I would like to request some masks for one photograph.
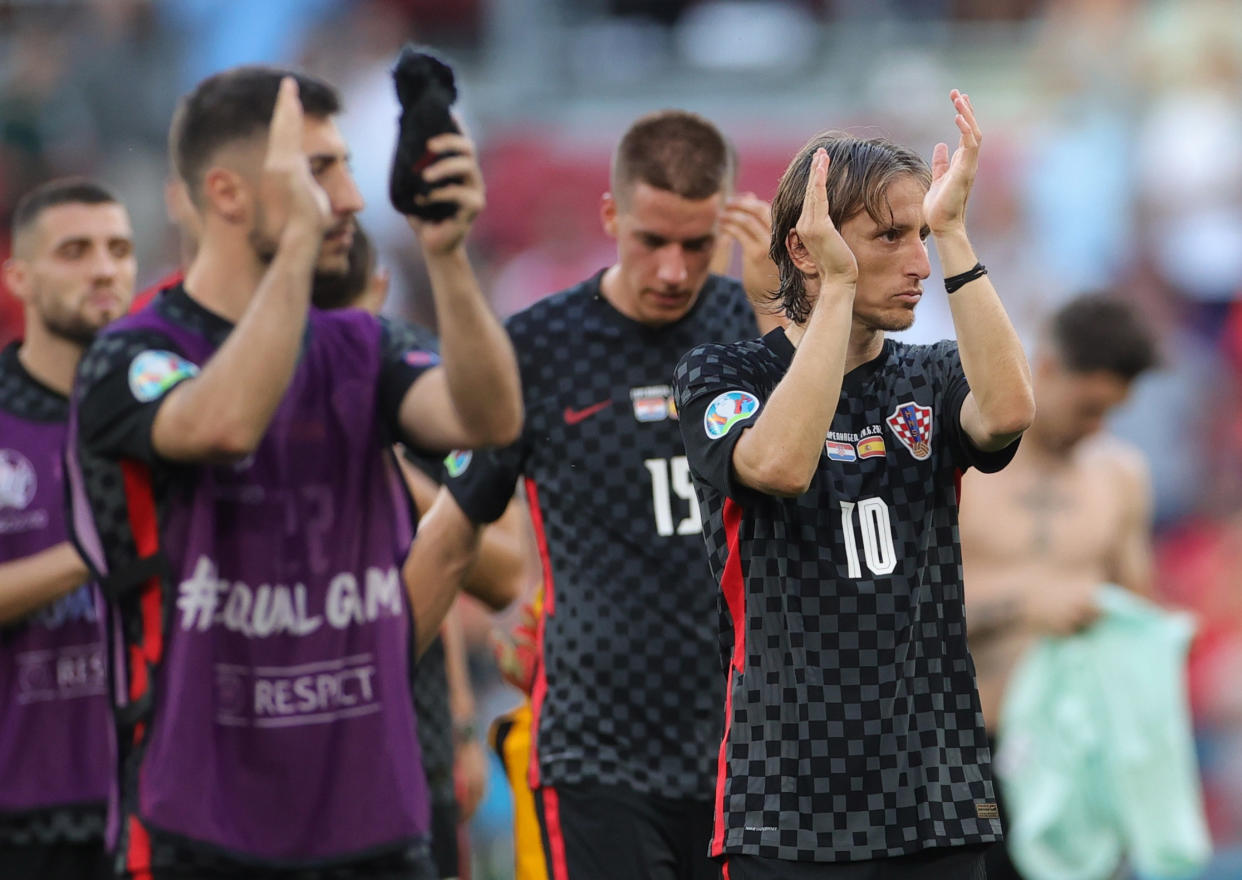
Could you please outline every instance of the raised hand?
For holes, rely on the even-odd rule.
[[[779,273],[770,256],[772,217],[770,204],[751,193],[729,199],[721,219],[720,231],[738,242],[742,251],[742,282],[749,298],[757,304],[770,306],[769,295],[779,289]]]
[[[835,279],[852,283],[857,280],[858,269],[855,257],[831,220],[826,187],[829,158],[825,149],[820,148],[813,156],[801,213],[795,227],[794,231],[817,268],[820,279]]]
[[[296,79],[286,76],[281,82],[271,120],[266,154],[261,175],[262,234],[270,240],[277,241],[288,226],[297,225],[317,235],[327,230],[333,220],[328,196],[315,180],[303,147],[303,112]]]
[[[982,134],[975,117],[974,109],[968,96],[955,89],[949,94],[956,110],[955,122],[960,132],[959,143],[950,159],[946,143],[940,143],[934,148],[932,162],[932,183],[924,199],[923,208],[925,219],[933,235],[964,229],[966,203],[978,169],[978,158]]]
[[[407,220],[418,235],[425,251],[431,254],[447,254],[460,246],[485,203],[485,187],[473,144],[464,134],[446,133],[427,140],[427,151],[438,154],[453,153],[435,161],[423,171],[423,177],[433,189],[429,196],[419,197],[426,202],[455,202],[458,208],[455,214],[441,221],[433,222],[407,215]],[[461,180],[439,186],[436,183],[456,177]]]

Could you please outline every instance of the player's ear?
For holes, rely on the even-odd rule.
[[[610,192],[606,192],[601,196],[600,211],[600,217],[602,226],[606,234],[613,239],[617,238],[617,227],[618,207],[615,199]]]
[[[17,299],[23,302],[27,302],[28,292],[29,266],[26,261],[17,257],[12,257],[4,261],[2,275],[5,286],[10,290]]]
[[[250,189],[237,171],[219,165],[210,168],[205,175],[202,186],[204,203],[209,212],[219,215],[228,223],[245,223],[253,212],[253,197]]]
[[[785,247],[796,268],[805,275],[812,276],[817,275],[817,267],[808,250],[795,229],[791,228],[787,233],[785,241]]]

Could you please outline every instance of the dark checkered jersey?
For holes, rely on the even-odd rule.
[[[710,799],[714,784],[714,754],[720,743],[720,702],[725,684],[715,651],[714,586],[703,555],[699,514],[677,425],[671,385],[673,368],[683,353],[706,341],[730,342],[756,335],[754,315],[740,284],[711,275],[693,308],[680,321],[655,329],[624,317],[601,295],[599,275],[515,315],[508,323],[522,373],[527,422],[519,442],[491,458],[477,457],[465,473],[450,465],[448,483],[468,513],[473,505],[465,493],[512,486],[523,473],[544,566],[544,612],[538,633],[543,658],[532,699],[537,733],[531,772],[532,785],[606,784],[665,797]],[[482,480],[477,467],[492,471]]]
[[[957,513],[958,477],[968,466],[995,472],[1010,461],[1017,444],[995,454],[976,450],[959,426],[959,413],[969,391],[954,341],[919,347],[886,339],[880,356],[845,375],[835,417],[809,491],[795,499],[766,496],[739,484],[731,471],[732,448],[786,373],[796,350],[781,329],[758,340],[698,347],[680,360],[675,375],[676,398],[694,483],[699,495],[711,567],[718,583],[722,658],[729,671],[712,851],[803,861],[839,862],[891,857],[932,847],[993,842],[1001,837],[983,722],[966,637]]]

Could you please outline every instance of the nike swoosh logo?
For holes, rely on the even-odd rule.
[[[576,410],[566,406],[563,414],[564,420],[567,425],[575,425],[596,414],[611,405],[612,400],[610,399]]]

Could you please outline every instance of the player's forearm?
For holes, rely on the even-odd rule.
[[[15,621],[64,596],[85,582],[89,576],[87,567],[74,547],[69,542],[62,542],[47,549],[23,558],[0,564],[0,624]]]
[[[455,603],[451,608],[440,631],[445,653],[445,670],[448,692],[450,712],[454,725],[472,724],[476,714],[476,703],[470,677],[465,635],[461,623],[461,607]]]
[[[822,293],[814,308],[789,369],[769,398],[756,422],[743,434],[734,448],[732,463],[736,476],[743,484],[767,494],[789,497],[800,495],[807,491],[814,476],[839,400],[851,324],[854,286],[842,284]]]
[[[438,496],[439,486],[435,481],[417,467],[406,460],[402,453],[398,448],[396,455],[406,485],[409,490],[420,518],[428,512]]]
[[[439,321],[442,360],[453,405],[472,440],[471,446],[504,445],[517,439],[522,427],[523,407],[517,362],[509,337],[487,303],[480,289],[463,247],[459,247],[446,254],[428,254],[427,263]]]
[[[977,405],[982,437],[971,435],[979,448],[1002,448],[1022,433],[1034,419],[1035,409],[1030,370],[1021,342],[989,277],[985,275],[964,285],[949,298],[963,369]],[[936,245],[947,277],[973,268],[977,260],[965,232],[936,237]]]
[[[532,593],[540,580],[541,572],[533,531],[526,508],[521,501],[514,499],[500,519],[482,529],[476,558],[466,574],[464,586],[465,591],[488,606],[492,611],[501,612],[516,601]]]
[[[435,638],[459,591],[477,549],[478,529],[464,514],[446,490],[441,490],[435,504],[419,522],[419,530],[401,571],[413,611],[416,655],[421,655]]]
[[[184,461],[243,458],[257,449],[289,384],[297,364],[306,325],[313,269],[321,240],[317,231],[294,228],[283,233],[280,247],[236,327],[196,377],[176,388],[160,408],[153,426],[153,447],[164,458]]]

